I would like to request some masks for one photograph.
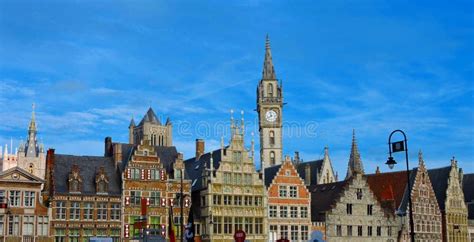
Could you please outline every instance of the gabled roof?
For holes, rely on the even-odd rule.
[[[474,203],[474,173],[470,173],[472,174],[464,174],[463,179],[463,189],[465,200],[466,202],[470,202]]]
[[[145,115],[141,121],[140,120],[139,126],[141,126],[146,122],[152,123],[155,124],[161,125],[161,122],[160,122],[152,108],[150,107]]]
[[[186,173],[192,181],[192,191],[200,190],[204,188],[204,184],[202,184],[202,178],[204,169],[211,169],[210,159],[211,161],[211,152],[213,161],[212,168],[215,172],[219,168],[221,160],[221,148],[207,153],[202,154],[196,161],[196,157],[194,157],[184,161]]]
[[[306,176],[309,174],[306,174],[306,169],[305,167],[309,166],[310,168],[310,185],[318,185],[319,173],[322,168],[323,163],[323,159],[319,159],[321,160],[316,160],[300,163],[298,164],[297,169],[298,173],[303,180],[306,180]]]
[[[112,195],[121,196],[121,178],[118,171],[115,168],[115,164],[111,157],[87,156],[76,156],[72,155],[54,154],[54,161],[53,175],[54,183],[54,192],[61,194],[69,194],[68,183],[68,178],[74,164],[77,165],[80,171],[79,173],[83,181],[81,194],[90,195],[96,194],[95,178],[100,167],[104,167],[105,172],[109,179],[108,188],[108,195]]]
[[[378,173],[365,175],[370,188],[381,205],[385,210],[393,214],[400,205],[403,199],[406,190],[407,182],[407,171],[396,171],[398,172]]]
[[[429,169],[428,172],[429,176],[432,186],[433,189],[441,211],[445,211],[446,193],[448,186],[448,182],[450,174],[451,168],[451,166],[446,166],[448,167],[444,167],[435,169]]]
[[[337,201],[341,196],[347,184],[349,184],[350,180],[346,180],[338,182],[310,186],[308,190],[311,192],[311,221],[325,221],[325,213],[334,207]]]
[[[319,177],[319,173],[322,168],[323,163],[323,159],[311,161],[308,162],[298,163],[295,167],[301,179],[305,180],[306,176],[307,176],[306,171],[306,167],[309,166],[310,168],[310,186],[313,185],[317,185],[317,184]],[[264,169],[265,175],[265,187],[269,187],[273,179],[279,170],[281,166],[282,165],[278,165],[270,167]]]
[[[157,153],[158,157],[160,157],[160,162],[164,165],[162,166],[166,169],[167,173],[173,172],[173,165],[175,161],[178,156],[178,152],[175,146],[154,146],[155,150]],[[132,144],[120,143],[122,151],[122,161],[120,167],[120,171],[123,172],[135,150],[138,145],[134,144]]]
[[[1,172],[0,173],[0,181],[4,181],[11,182],[9,181],[18,182],[23,182],[40,183],[44,183],[44,180],[36,176],[21,168],[17,166],[16,166]],[[14,173],[16,173],[28,179],[29,180],[22,180],[20,179],[16,180],[11,177]]]

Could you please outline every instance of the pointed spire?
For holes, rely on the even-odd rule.
[[[353,129],[352,141],[351,150],[348,166],[348,170],[347,172],[346,179],[350,178],[352,176],[357,173],[364,174],[363,165],[360,156],[355,135],[355,129]]]
[[[36,131],[35,115],[35,103],[33,103],[32,106],[32,114],[29,126],[29,130],[32,131]]]
[[[380,169],[378,165],[376,168],[375,174],[380,174],[380,172],[381,174]]]
[[[457,159],[456,161],[455,156],[453,156],[451,160],[451,166],[456,167],[457,165]]]
[[[221,139],[221,149],[224,149],[224,137],[222,134]]]
[[[254,132],[251,132],[251,154],[253,160],[254,158],[255,149],[254,144]]]
[[[235,128],[234,119],[233,115],[234,111],[235,110],[231,109],[230,112],[231,129],[232,135],[234,134]]]
[[[276,79],[276,75],[274,69],[271,52],[270,41],[268,34],[267,34],[266,38],[265,51],[265,56],[263,69],[262,76],[263,76],[262,79],[272,80]]]
[[[244,112],[245,111],[241,110],[241,126],[240,128],[241,134],[244,134],[245,127],[244,120]]]
[[[135,122],[133,116],[132,116],[129,126],[129,128],[134,127],[135,127]]]
[[[418,158],[419,166],[424,166],[424,160],[422,150],[420,149],[418,153]]]
[[[325,146],[324,151],[324,160],[329,160],[329,153],[328,148],[329,147]]]

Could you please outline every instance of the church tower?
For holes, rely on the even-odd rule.
[[[143,140],[149,140],[152,146],[162,146],[167,147],[172,146],[172,123],[168,117],[164,126],[156,115],[151,106],[138,125],[135,125],[134,119],[132,117],[129,127],[129,144],[139,144]]]
[[[266,41],[265,55],[262,76],[262,77],[257,88],[257,109],[259,120],[260,146],[260,160],[262,169],[272,166],[282,164],[282,110],[283,106],[282,85],[278,82],[273,65],[269,38],[267,34]]]

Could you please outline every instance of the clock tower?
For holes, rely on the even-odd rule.
[[[283,106],[282,85],[277,80],[273,65],[269,38],[267,34],[265,56],[262,77],[257,88],[257,109],[259,120],[260,146],[260,160],[262,169],[276,165],[282,164],[282,110]]]

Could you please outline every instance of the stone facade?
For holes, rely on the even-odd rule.
[[[268,209],[269,241],[274,241],[285,238],[295,242],[299,241],[303,242],[308,240],[311,226],[310,210],[311,206],[310,194],[306,187],[304,182],[300,177],[294,165],[288,156],[281,166],[272,167],[265,169],[265,180],[272,182],[266,185],[268,188]],[[272,170],[278,170],[274,174]]]
[[[257,109],[259,120],[260,146],[260,160],[262,169],[272,166],[281,164],[283,160],[282,151],[283,144],[282,141],[282,128],[283,122],[282,118],[283,102],[282,85],[277,80],[273,65],[269,39],[267,35],[266,48],[262,78],[257,88]]]
[[[415,241],[442,241],[442,218],[441,213],[424,161],[420,150],[418,167],[411,172],[410,182],[412,187],[410,189],[413,207],[413,217],[415,237]],[[409,217],[407,216],[402,219],[403,226],[400,241],[409,241],[410,238],[409,233]],[[408,211],[408,198],[402,201],[402,211]],[[404,213],[408,216],[408,212]]]
[[[318,185],[311,188],[312,196],[312,218],[313,222],[324,221],[324,233],[328,241],[396,241],[398,225],[394,215],[386,213],[372,192],[365,178],[362,174],[358,173],[352,175],[349,179],[341,182]]]
[[[430,178],[442,215],[442,227],[443,241],[453,241],[468,242],[468,212],[467,207],[464,201],[464,196],[462,188],[462,173],[457,165],[457,161],[453,158],[450,166],[436,169],[431,169],[428,171]]]
[[[267,229],[267,212],[266,191],[263,180],[262,175],[255,170],[253,143],[251,150],[245,149],[243,122],[239,127],[231,119],[231,135],[230,146],[224,147],[223,141],[220,149],[207,153],[202,150],[195,153],[203,155],[185,160],[186,171],[192,179],[192,194],[197,236],[203,241],[222,242],[229,242],[234,241],[234,233],[238,230],[244,230],[248,240],[258,242],[267,241],[268,234]],[[197,145],[197,147],[205,147]]]
[[[462,183],[462,187],[464,195],[465,203],[467,207],[468,211],[468,233],[469,241],[474,242],[474,173],[470,173],[472,174],[464,174],[463,176]]]
[[[43,180],[18,167],[14,167],[0,173],[0,242],[15,242],[19,241],[30,242],[36,241],[38,242],[49,241],[50,236],[48,207],[44,206],[41,197],[41,188]]]

